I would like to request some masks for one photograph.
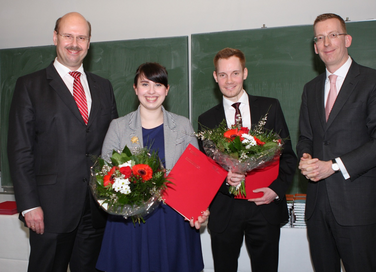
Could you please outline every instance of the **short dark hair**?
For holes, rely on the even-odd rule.
[[[325,13],[320,15],[315,19],[313,27],[315,27],[317,23],[330,19],[335,19],[339,20],[340,23],[345,33],[347,33],[346,24],[342,17],[336,14],[330,13]]]
[[[57,33],[59,33],[59,27],[61,20],[64,17],[61,17],[57,19],[55,25],[54,31]],[[85,19],[88,25],[89,31],[89,37],[91,37],[91,26],[90,22]]]
[[[149,80],[154,81],[152,82],[163,84],[167,89],[168,87],[168,73],[165,67],[159,64],[160,63],[150,62],[149,62],[141,64],[137,69],[136,72],[134,79],[134,85],[137,86],[137,82],[139,77],[142,76],[146,77]]]
[[[229,48],[225,48],[221,50],[215,55],[213,62],[214,62],[215,70],[216,72],[219,59],[227,59],[233,56],[237,57],[240,60],[243,71],[245,68],[245,64],[246,60],[244,54],[241,50],[237,49]]]

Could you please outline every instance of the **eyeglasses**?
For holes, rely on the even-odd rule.
[[[65,40],[69,42],[73,42],[75,38],[78,43],[84,43],[88,41],[90,39],[86,36],[77,36],[75,37],[74,35],[70,34],[62,34],[58,33],[58,35],[59,35]]]
[[[347,35],[347,33],[330,33],[329,35],[325,36],[323,35],[318,36],[314,37],[313,41],[316,43],[320,43],[324,41],[326,36],[329,40],[332,40],[338,38],[338,36],[343,35]]]

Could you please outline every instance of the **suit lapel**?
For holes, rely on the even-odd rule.
[[[257,102],[257,97],[252,96],[248,94],[249,98],[249,104],[251,116],[251,126],[254,126],[252,125],[257,124],[260,119],[262,114],[261,111],[259,104]]]
[[[315,102],[316,112],[318,113],[318,117],[319,121],[323,128],[324,130],[327,125],[325,113],[325,106],[324,108],[325,102],[325,86],[326,74],[324,73],[320,76],[319,80],[316,83],[315,90],[319,90],[315,96]]]
[[[99,112],[100,108],[100,98],[99,93],[100,95],[100,89],[97,83],[90,73],[89,73],[85,71],[86,76],[87,78],[90,91],[92,100],[92,103],[89,118],[88,123],[88,127],[92,124],[96,117]]]
[[[132,115],[129,119],[129,123],[125,125],[129,128],[129,133],[125,136],[131,138],[130,145],[132,148],[143,147],[143,141],[142,128],[140,111],[140,107],[139,105],[137,109],[135,112],[129,113]],[[135,136],[135,141],[132,141],[132,140]],[[126,130],[126,127],[122,129]],[[138,141],[136,141],[137,138]]]
[[[175,153],[175,148],[177,140],[177,133],[175,120],[171,118],[167,111],[162,106],[164,122],[163,128],[164,130],[164,136],[165,154],[165,158],[166,168],[168,169],[172,169],[173,163],[174,162],[178,160],[176,159],[179,159],[174,157],[178,154]]]
[[[58,73],[57,72],[52,63],[46,68],[47,78],[49,81],[50,86],[54,89],[61,99],[66,105],[70,110],[75,117],[83,124],[85,124],[79,111],[76,103],[72,95]]]
[[[348,73],[342,86],[334,104],[327,123],[327,127],[329,127],[339,113],[354,90],[358,82],[357,76],[360,74],[359,69],[359,68],[355,62],[353,61]]]
[[[216,106],[215,107],[214,109],[216,112],[213,116],[215,120],[214,119],[215,126],[218,126],[225,118],[225,114],[224,110],[223,103],[221,103]]]

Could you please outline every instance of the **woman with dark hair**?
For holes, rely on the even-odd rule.
[[[97,269],[109,272],[129,271],[134,272],[198,272],[203,270],[203,264],[200,239],[199,227],[206,219],[209,213],[207,210],[196,222],[188,222],[174,210],[165,204],[161,204],[158,208],[145,218],[147,223],[133,224],[132,219],[125,219],[121,216],[109,215],[102,244],[100,255],[97,264]],[[157,63],[144,63],[137,68],[133,87],[140,102],[138,109],[120,118],[113,120],[105,138],[102,150],[103,155],[110,154],[114,150],[122,150],[126,144],[132,151],[132,147],[146,147],[157,152],[166,169],[171,170],[176,162],[189,144],[199,147],[192,126],[187,118],[172,113],[165,110],[162,104],[169,91],[168,74],[165,68]]]

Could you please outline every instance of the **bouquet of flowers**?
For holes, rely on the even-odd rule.
[[[282,150],[283,142],[280,136],[276,133],[264,128],[267,118],[267,114],[250,130],[244,127],[232,126],[229,130],[224,119],[219,126],[214,129],[208,129],[197,134],[198,138],[203,141],[203,147],[207,155],[212,158],[227,171],[231,170],[233,172],[244,174],[252,170],[266,167],[278,160]],[[246,196],[244,180],[236,187],[231,186],[229,192],[235,195],[241,195]]]
[[[121,215],[126,218],[131,216],[134,223],[146,222],[142,217],[151,213],[159,204],[162,199],[161,194],[169,182],[165,177],[165,173],[157,153],[150,154],[149,150],[145,148],[138,148],[134,150],[133,154],[126,145],[122,152],[113,151],[112,156],[106,159],[99,157],[91,169],[91,187],[94,197],[105,211],[111,214]]]

